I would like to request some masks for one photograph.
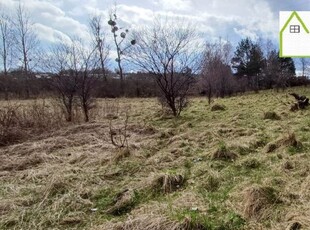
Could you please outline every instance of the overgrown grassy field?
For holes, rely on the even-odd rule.
[[[52,128],[13,144],[0,147],[0,229],[142,229],[293,229],[310,229],[310,109],[293,112],[289,111],[290,105],[295,99],[287,94],[293,91],[310,97],[310,88],[295,88],[282,92],[269,91],[216,100],[209,106],[206,98],[193,98],[189,106],[178,119],[163,115],[156,99],[130,99],[98,100],[93,122],[70,125],[54,123]],[[124,113],[128,113],[127,136],[128,148],[118,148],[111,144],[110,129],[125,128]]]

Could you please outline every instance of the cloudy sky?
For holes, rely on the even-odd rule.
[[[168,15],[168,17],[185,17],[195,23],[201,32],[204,40],[212,40],[221,38],[230,40],[235,46],[241,38],[250,37],[254,39],[260,38],[271,39],[276,45],[278,40],[278,19],[280,10],[285,10],[289,11],[296,10],[310,10],[310,0],[201,0],[117,0],[117,13],[121,21],[126,27],[137,28],[142,25],[148,24],[155,15]],[[25,7],[29,12],[33,20],[36,24],[36,31],[41,41],[46,44],[55,42],[59,36],[72,36],[87,39],[88,24],[88,20],[91,15],[97,14],[101,14],[108,20],[109,11],[116,2],[113,0],[21,0]],[[16,7],[18,0],[0,0],[0,9],[4,10],[8,12]]]

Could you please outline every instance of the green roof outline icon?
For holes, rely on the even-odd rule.
[[[282,52],[283,46],[283,32],[285,31],[289,24],[291,20],[295,17],[296,17],[299,22],[305,31],[305,32],[309,34],[309,31],[305,24],[301,18],[296,11],[293,11],[292,13],[282,28],[280,32],[280,53],[279,51],[280,57],[310,57],[310,54],[305,56],[298,56],[300,55],[294,56],[283,56],[283,50]]]

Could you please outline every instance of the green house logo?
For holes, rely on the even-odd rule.
[[[294,12],[280,11],[280,31],[279,35],[280,39],[280,57],[310,57],[310,35],[309,31],[310,23],[310,11],[303,11],[299,12],[293,11]]]

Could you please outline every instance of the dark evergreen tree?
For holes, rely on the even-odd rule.
[[[236,49],[235,54],[232,60],[233,64],[233,68],[234,68],[236,72],[235,74],[240,77],[247,77],[243,80],[247,80],[247,84],[250,89],[258,90],[260,88],[259,84],[263,68],[265,64],[265,61],[263,53],[259,44],[255,43],[249,38],[245,38],[240,41]]]
[[[277,89],[281,88],[284,89],[289,86],[291,85],[290,82],[294,82],[294,78],[296,78],[295,71],[295,66],[294,62],[292,58],[280,58],[279,56],[278,60],[279,64],[279,69],[278,78],[276,86]]]
[[[279,59],[280,69],[282,73],[288,74],[292,76],[295,76],[295,70],[296,70],[294,62],[292,58],[280,58],[279,56]]]

